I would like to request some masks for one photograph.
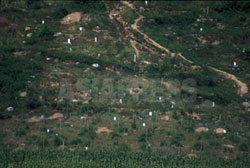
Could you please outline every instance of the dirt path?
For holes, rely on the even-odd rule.
[[[140,33],[144,38],[144,40],[156,47],[161,49],[172,56],[176,56],[175,55],[182,58],[184,60],[190,63],[192,63],[194,62],[186,58],[180,53],[174,53],[172,52],[168,49],[162,46],[140,30],[138,24],[138,22],[142,20],[145,17],[138,13],[139,17],[133,22],[135,23],[131,25],[132,29],[133,29]],[[241,96],[244,94],[248,93],[248,89],[247,84],[246,84],[242,82],[235,76],[231,74],[213,67],[208,66],[210,67],[209,68],[217,72],[221,73],[224,77],[232,80],[235,81],[239,88],[238,90],[238,94]],[[137,9],[134,6],[134,5],[127,1],[122,1],[120,2],[126,5],[132,9],[135,10]]]
[[[239,88],[238,90],[238,94],[240,94],[242,96],[247,93],[248,93],[248,89],[247,84],[246,84],[242,82],[238,79],[237,78],[235,75],[230,74],[226,72],[210,66],[208,67],[215,71],[221,73],[224,77],[232,80],[235,81]]]
[[[145,48],[151,52],[155,54],[156,52],[155,48],[143,42],[136,38],[132,32],[130,31],[131,27],[130,26],[127,22],[126,23],[121,15],[121,14],[124,10],[124,7],[123,6],[119,7],[115,7],[120,10],[118,10],[114,9],[110,10],[109,15],[109,19],[113,21],[114,20],[118,21],[119,23],[123,25],[123,28],[125,33],[125,37],[127,37],[131,38],[130,42],[138,58],[140,56],[140,52],[136,46],[137,43],[140,46]],[[131,8],[135,10],[134,6],[131,4],[127,3]],[[109,6],[106,4],[107,9],[109,9]]]
[[[130,40],[131,45],[135,51],[137,57],[139,58],[140,56],[139,51],[136,47],[137,42],[134,40]]]

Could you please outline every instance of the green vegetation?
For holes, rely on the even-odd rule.
[[[190,168],[197,167],[230,167],[246,167],[250,164],[247,155],[240,155],[235,158],[227,159],[219,158],[212,155],[208,156],[201,156],[197,158],[189,158],[181,154],[175,155],[158,152],[147,153],[137,152],[128,152],[115,150],[87,151],[76,151],[72,152],[68,151],[63,152],[61,151],[46,150],[36,151],[25,151],[7,152],[2,150],[0,154],[1,161],[0,166],[5,167],[32,167],[34,166],[38,168],[47,166],[48,167],[60,167],[64,168],[69,166],[73,168],[82,167],[124,167],[129,168],[158,167],[186,167]]]
[[[249,2],[191,2],[149,1],[147,7],[144,1],[129,2],[135,9],[119,1],[92,1],[86,0],[64,1],[0,0],[0,167],[139,167],[249,167],[250,136],[249,111],[249,92],[241,96],[238,92],[239,88],[234,81],[209,68],[211,66],[234,75],[249,87],[250,80],[249,70]],[[175,55],[165,52],[151,43],[150,38],[174,53],[180,53],[194,63],[190,63]],[[74,12],[81,12],[80,20],[69,24],[61,24],[62,19],[75,19],[67,17]],[[131,27],[140,15],[144,16],[137,24],[139,30],[149,36],[147,38]],[[224,128],[227,133],[216,133],[217,128]],[[139,13],[139,7],[146,8],[144,13]],[[134,62],[135,47],[139,53]],[[238,66],[231,66],[235,60]],[[67,39],[71,39],[71,44],[67,44]]]

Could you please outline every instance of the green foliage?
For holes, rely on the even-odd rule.
[[[34,167],[38,168],[47,167],[57,167],[64,168],[69,167],[73,168],[84,167],[119,167],[134,168],[157,167],[204,167],[208,168],[221,167],[235,168],[238,167],[245,168],[249,167],[250,163],[249,159],[249,155],[246,154],[237,156],[232,158],[226,159],[222,157],[217,157],[212,154],[207,154],[197,158],[189,158],[182,154],[173,154],[158,152],[138,152],[119,150],[91,150],[87,151],[77,150],[73,152],[71,151],[65,151],[51,150],[47,149],[30,151],[24,150],[10,151],[1,148],[0,153],[0,167],[6,167],[11,166],[15,168],[20,167]]]
[[[195,143],[193,147],[194,147],[195,150],[199,151],[203,150],[203,146],[202,143],[198,142],[199,143]]]
[[[227,138],[232,142],[235,143],[239,143],[240,142],[240,138],[236,135],[232,134]]]
[[[84,136],[89,138],[93,140],[97,135],[95,131],[95,128],[91,125],[90,124],[87,128],[87,126],[83,126],[80,130],[78,134],[80,136]]]
[[[137,126],[136,121],[133,121],[131,124],[131,128],[133,129],[137,129]]]
[[[41,103],[38,96],[37,95],[29,94],[28,96],[27,103],[27,107],[31,109],[35,109],[39,107],[40,105],[41,107]]]
[[[249,149],[247,144],[243,142],[241,144],[240,142],[239,149],[240,151],[247,152]]]
[[[54,146],[58,147],[58,146],[62,145],[62,143],[61,139],[57,136],[55,136],[53,140],[54,144]]]
[[[25,129],[20,127],[21,128],[15,128],[13,131],[15,136],[17,137],[21,137],[26,135],[26,130]]]
[[[62,18],[68,14],[70,12],[66,9],[68,8],[62,7],[57,8],[54,12],[53,15],[55,18]]]
[[[72,140],[70,144],[74,145],[78,145],[83,143],[83,141],[81,139],[77,138],[73,140]]]

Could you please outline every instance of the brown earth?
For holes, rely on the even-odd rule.
[[[64,116],[64,115],[60,113],[56,113],[51,116],[47,118],[49,119],[52,120],[54,119],[63,118]]]
[[[62,17],[61,24],[71,24],[76,22],[80,22],[82,14],[82,12],[73,12],[73,13],[66,15],[63,19]]]
[[[34,116],[32,117],[28,119],[27,118],[27,122],[31,123],[34,122],[39,122],[41,119],[42,118],[38,116]]]
[[[96,132],[97,134],[106,133],[110,133],[113,131],[111,130],[106,127],[98,127]]]

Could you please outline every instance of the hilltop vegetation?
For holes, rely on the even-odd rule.
[[[155,167],[247,167],[250,147],[249,102],[250,65],[249,17],[250,2],[192,2],[148,1],[147,5],[142,1],[129,2],[125,1],[34,1],[28,0],[16,1],[0,0],[0,15],[0,133],[0,167],[44,167],[45,163],[53,167],[72,165],[72,167],[86,166],[93,167]]]

